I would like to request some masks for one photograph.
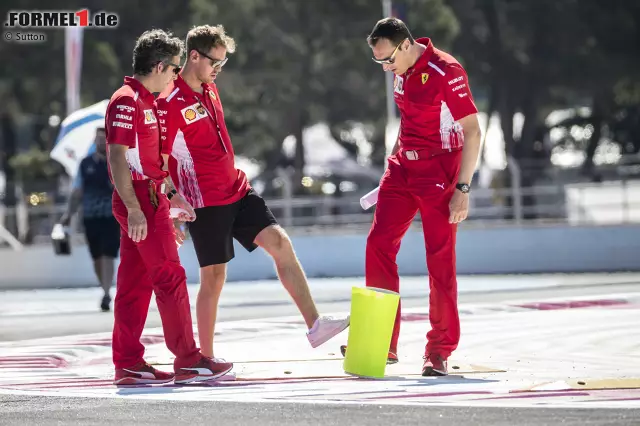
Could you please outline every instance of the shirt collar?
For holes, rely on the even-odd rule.
[[[124,79],[124,84],[130,86],[133,90],[138,92],[139,96],[144,100],[149,103],[153,103],[155,97],[152,93],[148,91],[146,87],[136,79],[132,77],[126,76]]]
[[[201,96],[201,94],[197,92],[194,91],[184,80],[180,74],[179,74],[175,80],[174,82],[176,87],[180,88],[180,90],[197,95],[197,96]],[[210,86],[208,84],[202,83],[201,86],[203,89],[203,93],[206,93],[211,90]]]
[[[414,41],[427,47],[422,54],[415,63],[408,71],[421,70],[427,67],[430,60],[434,52],[434,47],[430,39],[430,38],[425,37],[423,38],[419,38]]]

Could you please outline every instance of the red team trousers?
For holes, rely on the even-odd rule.
[[[160,193],[160,183],[152,183],[156,190],[159,204],[157,208],[151,203],[149,179],[144,181],[133,181],[135,192],[147,221],[147,237],[137,244],[128,237],[128,210],[115,190],[113,197],[113,212],[121,227],[121,260],[117,275],[117,291],[114,305],[113,360],[116,368],[127,368],[143,361],[144,347],[140,340],[147,316],[152,292],[155,292],[167,347],[176,357],[174,368],[191,366],[200,359],[200,353],[194,340],[189,300],[186,284],[186,273],[180,263],[173,225],[169,215],[170,202],[165,195]]]
[[[402,239],[418,211],[421,215],[426,251],[426,259],[429,275],[430,294],[429,301],[429,318],[432,328],[427,334],[426,353],[439,355],[447,359],[456,348],[460,337],[460,328],[457,304],[457,289],[455,248],[457,225],[449,223],[449,203],[455,189],[461,161],[461,151],[431,153],[427,150],[420,150],[418,160],[409,160],[403,150],[389,158],[388,167],[381,181],[377,204],[372,227],[368,236],[366,251],[366,285],[399,292],[399,278],[396,258]],[[389,349],[396,354],[400,328],[401,310],[399,305]]]

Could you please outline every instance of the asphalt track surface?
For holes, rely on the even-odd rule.
[[[633,408],[616,408],[604,409],[544,407],[478,407],[396,404],[323,403],[196,401],[165,401],[115,398],[63,397],[0,394],[0,425],[58,425],[197,424],[252,425],[390,425],[597,425],[640,425],[640,410]],[[0,315],[0,341],[17,341],[34,338],[110,331],[113,315],[97,312],[99,290],[94,289],[24,292],[0,292],[0,308],[6,315]],[[638,291],[640,280],[632,276],[605,284],[608,278],[592,280],[580,286],[571,285],[511,291],[485,290],[461,292],[460,302],[498,302],[512,298],[537,300],[541,298]],[[247,290],[231,284],[223,295],[220,321],[242,319],[278,317],[297,313],[279,285],[256,286],[254,293],[265,295],[252,304],[233,297]],[[329,282],[314,283],[313,290],[321,312],[349,311],[349,298],[338,290],[315,291]],[[403,307],[425,306],[426,290],[416,287],[403,298]],[[160,326],[158,313],[152,307],[147,324],[148,328]],[[196,289],[193,285],[190,289],[192,297]],[[514,280],[527,278],[513,276]]]
[[[567,426],[590,425],[620,425],[637,426],[640,421],[640,410],[625,410],[534,408],[491,408],[398,406],[388,405],[377,406],[344,404],[292,404],[264,403],[136,401],[84,398],[0,396],[0,425],[9,425],[183,425],[215,424],[232,426],[331,425],[350,425],[357,426],[380,425],[427,425],[432,426],[468,425],[487,426],[491,425],[520,426],[563,425]]]

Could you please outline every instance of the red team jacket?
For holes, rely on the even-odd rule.
[[[105,128],[107,145],[118,144],[128,146],[126,157],[133,180],[142,180],[151,179],[160,182],[169,174],[163,169],[163,162],[160,153],[160,136],[154,104],[154,96],[139,82],[131,77],[125,77],[123,86],[113,94],[107,107],[105,119]],[[110,169],[109,174],[113,182]]]
[[[394,85],[394,97],[401,114],[400,145],[401,150],[413,150],[428,149],[432,151],[460,149],[463,144],[464,136],[462,126],[456,121],[466,116],[478,112],[469,88],[466,72],[455,58],[448,54],[435,48],[428,37],[415,40],[427,47],[414,66],[401,76],[395,76]]]
[[[161,136],[162,154],[169,154],[169,170],[174,184],[178,190],[194,208],[231,204],[241,199],[250,189],[247,177],[243,171],[236,169],[234,151],[224,120],[224,115],[219,95],[215,84],[203,84],[203,94],[193,91],[179,75],[172,85],[160,95],[156,101]]]

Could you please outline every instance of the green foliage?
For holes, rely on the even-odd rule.
[[[472,85],[488,88],[490,108],[502,117],[511,117],[516,111],[525,114],[525,124],[522,136],[514,139],[508,120],[503,120],[507,151],[525,158],[532,156],[539,128],[544,126],[544,119],[551,110],[584,106],[592,107],[595,112],[590,121],[616,122],[615,114],[619,107],[640,104],[640,89],[637,84],[640,57],[637,53],[640,49],[640,3],[621,0],[603,2],[598,0],[548,0],[526,1],[490,0],[452,0],[451,4],[463,29],[454,46],[456,51],[465,58]]]
[[[51,179],[59,174],[62,169],[61,165],[50,158],[49,152],[33,147],[28,151],[20,153],[14,156],[9,160],[9,164],[16,173],[17,176],[25,183],[33,182]]]
[[[365,38],[383,12],[380,0],[336,0],[314,1],[286,0],[238,0],[231,3],[211,0],[164,1],[86,0],[22,0],[21,10],[106,10],[120,15],[119,28],[110,30],[87,29],[84,38],[82,101],[85,106],[109,97],[121,84],[123,76],[131,73],[131,56],[135,39],[147,28],[165,28],[182,37],[196,24],[223,24],[239,45],[218,81],[228,125],[237,152],[265,162],[275,159],[285,136],[300,134],[302,127],[325,120],[337,138],[356,121],[364,124],[379,165],[384,151],[385,96],[383,71],[372,60]],[[632,1],[566,0],[405,0],[394,3],[404,5],[408,23],[415,37],[430,36],[438,48],[449,51],[466,66],[477,103],[508,117],[520,110],[526,117],[522,137],[514,139],[507,119],[504,130],[507,137],[507,150],[522,157],[530,156],[544,118],[552,109],[598,104],[604,122],[615,122],[616,111],[640,105],[639,42],[640,3]],[[0,69],[0,111],[9,109],[14,115],[26,113],[44,117],[65,112],[64,31],[46,30],[48,41],[42,44],[0,43],[0,53],[10,61]],[[355,155],[357,148],[348,137],[339,141]],[[302,156],[295,163],[299,169],[305,161]]]

